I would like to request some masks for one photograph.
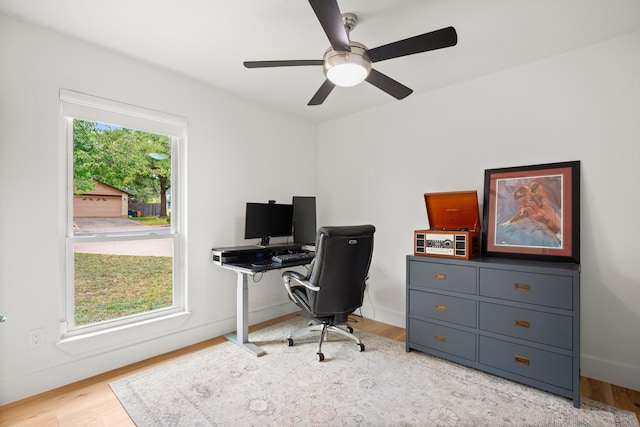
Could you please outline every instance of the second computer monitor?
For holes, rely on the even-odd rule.
[[[295,243],[304,245],[315,243],[317,229],[316,220],[316,199],[312,196],[293,196],[292,202],[293,208],[293,235]]]

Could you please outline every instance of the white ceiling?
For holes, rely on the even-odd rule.
[[[387,103],[400,102],[366,82],[354,88],[335,88],[323,105],[311,107],[306,104],[325,79],[321,67],[294,67],[263,69],[245,69],[241,63],[246,60],[320,59],[330,44],[307,0],[0,0],[0,12],[58,31],[189,76],[245,98],[317,122]],[[341,11],[358,14],[359,24],[351,33],[351,38],[371,48],[448,26],[454,26],[458,34],[458,46],[375,63],[375,68],[414,90],[412,96],[575,49],[617,36],[640,30],[640,0],[338,0]]]

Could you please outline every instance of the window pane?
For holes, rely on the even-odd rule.
[[[185,153],[187,118],[60,88],[60,114],[66,155],[60,165],[64,173],[63,193],[65,216],[65,282],[64,317],[61,321],[61,336],[80,336],[97,331],[159,318],[186,310],[186,275],[179,248],[184,245],[180,231],[180,200],[186,190],[180,181]]]
[[[78,243],[74,245],[74,266],[75,325],[79,326],[173,306],[173,238],[159,239]]]
[[[139,131],[101,123],[77,120],[73,121],[73,234],[80,234],[128,232],[142,233],[151,230],[144,225],[164,226],[168,227],[170,220],[171,188],[172,139],[168,136]],[[94,219],[93,223],[85,224],[90,219]]]
[[[171,225],[172,137],[98,122],[73,119],[72,163],[73,199],[69,211],[73,249],[73,310],[67,314],[74,317],[74,326],[84,326],[167,308],[174,308],[174,236]],[[84,240],[84,236],[100,236]]]

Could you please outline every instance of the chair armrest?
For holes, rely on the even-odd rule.
[[[320,290],[320,287],[309,284],[307,280],[307,277],[300,273],[295,271],[286,271],[282,273],[283,283],[292,301],[296,301],[295,300],[291,291],[291,279],[294,279],[295,282],[297,282],[294,286],[300,285],[306,288],[316,292]]]

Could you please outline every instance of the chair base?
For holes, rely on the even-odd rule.
[[[337,333],[354,341],[357,345],[358,351],[364,351],[365,347],[361,340],[353,334],[353,328],[347,324],[345,325],[347,330],[342,329],[333,323],[327,322],[320,322],[316,323],[310,320],[309,326],[295,330],[288,334],[287,339],[289,347],[294,345],[293,336],[300,335],[305,333],[319,331],[320,335],[316,352],[318,361],[324,361],[324,355],[322,352],[322,345],[326,338],[329,331]]]

